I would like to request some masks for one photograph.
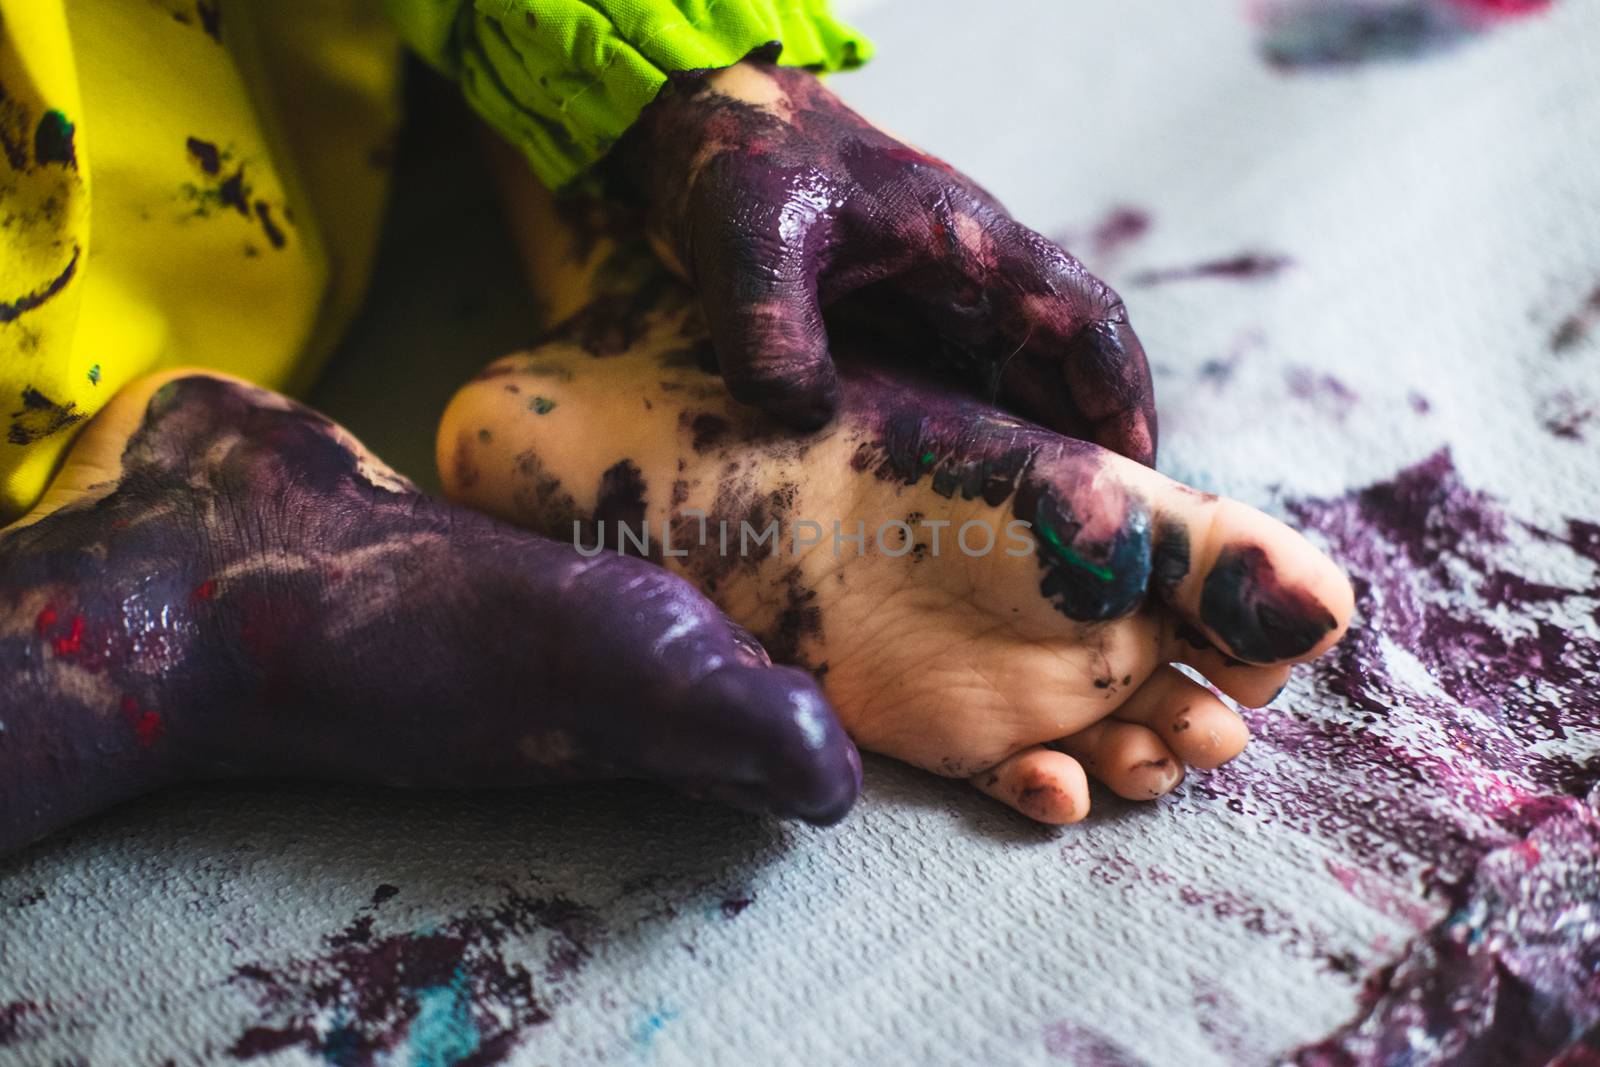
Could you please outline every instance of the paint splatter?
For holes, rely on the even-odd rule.
[[[1068,230],[1053,234],[1052,240],[1100,270],[1108,270],[1124,252],[1148,233],[1152,225],[1152,219],[1148,213],[1140,209],[1124,205],[1118,205],[1113,207],[1087,231]]]
[[[48,110],[41,118],[34,133],[34,154],[36,162],[40,165],[58,164],[73,169],[77,168],[75,141],[75,126],[60,110]]]
[[[1134,275],[1130,282],[1137,286],[1148,286],[1179,281],[1206,279],[1249,281],[1272,279],[1295,264],[1291,257],[1278,254],[1255,252],[1244,252],[1234,256],[1182,267],[1147,270]]]
[[[42,306],[65,289],[76,273],[81,255],[81,247],[75,244],[67,263],[56,276],[37,289],[10,300],[0,300],[0,324],[13,322],[21,316]],[[29,443],[13,439],[11,443]],[[26,403],[27,392],[23,395]]]
[[[1546,813],[1524,840],[1487,852],[1470,879],[1451,892],[1448,917],[1415,940],[1399,960],[1383,969],[1369,986],[1363,1014],[1323,1041],[1299,1051],[1292,1061],[1306,1066],[1473,1063],[1593,1063],[1600,1046],[1600,992],[1592,978],[1600,964],[1600,923],[1587,917],[1600,893],[1600,795],[1599,791],[1586,802],[1567,797],[1549,802]]]
[[[1596,285],[1579,308],[1561,322],[1551,336],[1550,347],[1553,352],[1563,353],[1576,347],[1588,337],[1596,324],[1600,322],[1600,285]]]
[[[199,18],[203,29],[214,41],[221,43],[222,38],[221,13],[220,0],[196,0],[196,12]]]
[[[1358,395],[1347,385],[1332,374],[1322,373],[1306,367],[1288,367],[1284,373],[1290,394],[1296,398],[1307,402],[1341,423],[1358,402]]]
[[[1100,1032],[1089,1027],[1067,1022],[1055,1022],[1044,1027],[1043,1040],[1045,1051],[1053,1058],[1064,1060],[1078,1067],[1145,1067],[1145,1062]]]
[[[1271,708],[1248,713],[1257,748],[1274,755],[1224,767],[1190,789],[1225,801],[1237,813],[1310,833],[1338,848],[1375,885],[1397,884],[1409,899],[1416,877],[1447,918],[1421,933],[1400,961],[1375,975],[1363,1015],[1295,1059],[1305,1065],[1468,1062],[1547,1062],[1600,1022],[1600,991],[1585,977],[1600,958],[1600,927],[1581,918],[1597,896],[1595,856],[1600,853],[1595,787],[1600,778],[1600,701],[1592,682],[1600,671],[1600,630],[1591,624],[1600,603],[1600,529],[1578,519],[1551,530],[1516,521],[1492,498],[1468,488],[1443,450],[1381,483],[1331,499],[1288,502],[1290,516],[1323,536],[1358,590],[1356,621],[1345,640],[1315,668],[1316,685],[1333,699],[1312,715]],[[1528,551],[1562,554],[1566,581],[1522,575],[1516,563]]]
[[[283,249],[288,241],[284,232],[276,223],[273,218],[270,206],[265,201],[257,199],[254,203],[254,209],[255,215],[262,227],[264,233],[272,247],[279,250]]]
[[[659,554],[657,543],[650,540],[648,522],[647,486],[640,470],[631,460],[622,460],[603,472],[596,494],[597,501],[593,515],[598,531],[598,540],[603,540],[616,551],[626,555],[630,549],[646,558],[657,559]],[[607,539],[606,530],[611,530],[612,537]]]
[[[390,934],[379,934],[372,912],[399,892],[394,886],[378,886],[368,907],[341,930],[325,937],[320,955],[272,963],[251,963],[236,969],[233,981],[256,996],[264,1021],[240,1033],[229,1052],[244,1060],[294,1047],[337,1064],[370,1064],[404,1052],[413,1065],[495,1064],[510,1054],[526,1031],[549,1022],[558,987],[588,962],[591,941],[605,932],[590,908],[559,897],[538,899],[512,894],[490,909],[475,908],[430,929]],[[537,974],[528,968],[530,941],[543,943],[544,963]]]
[[[1585,430],[1596,417],[1596,405],[1567,390],[1562,390],[1545,399],[1540,406],[1539,416],[1542,427],[1554,437],[1572,441],[1585,441]]]
[[[137,699],[131,696],[124,696],[121,701],[120,710],[124,720],[133,731],[141,747],[149,747],[155,744],[164,731],[164,724],[160,715],[153,710],[141,706]]]
[[[648,1049],[669,1023],[679,1017],[678,1012],[662,1007],[658,1007],[645,1013],[629,1027],[629,1036],[640,1049]]]
[[[1267,0],[1252,8],[1260,27],[1259,53],[1273,68],[1283,71],[1345,67],[1374,62],[1417,59],[1448,51],[1508,21],[1549,10],[1551,0]]]
[[[186,151],[205,174],[215,176],[219,174],[224,157],[216,144],[194,136],[186,138]]]
[[[691,416],[688,412],[684,412],[680,420],[686,422],[692,434],[692,446],[696,452],[703,453],[715,448],[727,438],[730,428],[729,421],[715,414],[705,413]]]
[[[30,1020],[38,1019],[42,1014],[38,1005],[31,1001],[20,1000],[0,1005],[0,1049],[12,1044],[22,1038]]]

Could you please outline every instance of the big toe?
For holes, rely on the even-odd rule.
[[[1152,515],[1151,590],[1227,655],[1250,664],[1278,664],[1305,661],[1321,655],[1343,636],[1352,615],[1354,599],[1350,582],[1337,565],[1303,536],[1276,519],[1239,502],[1200,493],[1119,458],[1120,472],[1149,503]]]
[[[796,668],[734,664],[717,669],[691,687],[680,702],[684,716],[704,724],[693,765],[662,770],[672,776],[698,782],[699,791],[740,806],[801,818],[816,824],[830,824],[844,818],[860,791],[862,771],[859,755],[812,676]]]

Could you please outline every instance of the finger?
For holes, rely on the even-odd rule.
[[[1058,245],[1009,218],[975,204],[968,215],[955,207],[936,230],[952,235],[939,245],[942,277],[935,281],[924,271],[910,273],[898,286],[922,294],[925,311],[954,344],[971,348],[988,364],[993,384],[1010,407],[1058,432],[1091,441],[1143,464],[1154,463],[1157,433],[1152,381],[1144,352],[1118,295]]]
[[[1145,726],[1108,719],[1099,722],[1054,743],[1054,747],[1079,760],[1087,771],[1119,796],[1132,800],[1146,800],[1161,796],[1177,786],[1184,778],[1183,765],[1174,752],[1153,732]]]
[[[1002,394],[1033,417],[1060,431],[1065,424],[1088,425],[1083,437],[1143,464],[1154,464],[1157,430],[1152,381],[1143,347],[1129,323],[1125,306],[1115,292],[1066,251],[1029,228],[1013,223],[996,266],[1013,298],[1010,311],[1025,329],[1026,344],[1003,368],[999,382]]]
[[[655,768],[656,776],[682,785],[691,791],[743,806],[796,816],[823,826],[844,818],[859,792],[862,776],[859,753],[810,675],[795,668],[730,664],[714,670],[691,686],[677,701],[669,719],[676,734],[708,738],[691,759],[680,752],[672,762]]]
[[[1237,756],[1249,740],[1249,730],[1242,718],[1205,688],[1169,665],[1159,669],[1114,712],[1115,719],[1145,726],[1163,740],[1178,758],[1188,765],[1210,770]]]
[[[1087,783],[1082,766],[1070,755],[1036,745],[1015,754],[994,767],[969,779],[977,789],[1037,821],[1049,824],[1066,824],[1078,822],[1087,814],[1089,807]]]
[[[795,209],[793,197],[728,197],[736,207],[704,212],[699,216],[710,220],[695,229],[693,272],[721,371],[733,397],[760,408],[798,430],[815,430],[831,419],[839,404],[839,385],[831,358],[817,290],[818,257],[825,242],[820,216]]]

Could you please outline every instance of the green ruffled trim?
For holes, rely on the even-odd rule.
[[[540,179],[558,190],[582,176],[604,155],[660,91],[669,72],[729,67],[764,45],[780,46],[779,63],[830,72],[855,68],[871,57],[869,41],[831,16],[825,0],[431,0],[388,0],[389,10],[402,31],[427,58],[458,80],[467,102],[526,155]]]

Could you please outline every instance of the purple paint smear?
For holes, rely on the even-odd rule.
[[[1050,240],[1079,256],[1097,270],[1104,271],[1110,269],[1125,251],[1145,236],[1153,226],[1151,216],[1143,210],[1125,205],[1111,207],[1088,231],[1065,230],[1052,234]]]
[[[590,959],[590,943],[605,932],[591,908],[562,898],[536,899],[512,893],[493,910],[474,909],[426,931],[378,935],[373,911],[393,894],[380,885],[372,904],[340,931],[325,937],[321,954],[270,964],[248,964],[237,969],[233,981],[248,989],[260,1005],[263,1019],[240,1034],[229,1050],[237,1059],[250,1059],[293,1047],[345,1067],[378,1063],[406,1041],[417,1021],[428,991],[443,988],[458,990],[476,1037],[471,1054],[453,1061],[457,1066],[500,1063],[527,1031],[549,1021],[556,992]],[[545,938],[543,963],[507,949],[508,939]]]
[[[1351,388],[1335,376],[1303,367],[1291,367],[1286,370],[1286,381],[1291,395],[1310,404],[1333,417],[1337,421],[1342,422],[1358,401],[1358,396]]]
[[[1265,60],[1280,71],[1346,67],[1375,62],[1418,59],[1446,52],[1509,21],[1548,10],[1552,0],[1262,0],[1253,5],[1251,14],[1260,27],[1259,51]]]
[[[1357,619],[1348,636],[1318,668],[1317,685],[1344,707],[1307,713],[1270,709],[1249,713],[1256,748],[1272,753],[1223,768],[1192,788],[1264,823],[1286,825],[1331,844],[1345,861],[1329,873],[1357,897],[1418,924],[1426,921],[1408,901],[1420,888],[1447,916],[1421,932],[1399,959],[1370,977],[1363,1013],[1339,1031],[1293,1055],[1302,1064],[1532,1064],[1593,1054],[1600,1007],[1600,701],[1600,581],[1600,526],[1573,519],[1557,530],[1535,528],[1506,515],[1495,500],[1465,485],[1444,450],[1382,482],[1335,499],[1289,502],[1295,522],[1322,534],[1357,586]],[[1533,580],[1517,567],[1520,553],[1557,554],[1562,580]]]
[[[1278,254],[1258,252],[1243,252],[1230,257],[1179,267],[1146,270],[1133,276],[1130,283],[1136,286],[1148,286],[1186,280],[1211,279],[1250,281],[1271,279],[1294,265],[1292,258]]]
[[[1550,345],[1553,352],[1562,353],[1578,346],[1588,337],[1600,318],[1600,285],[1596,285],[1581,305],[1562,321],[1551,336]]]

